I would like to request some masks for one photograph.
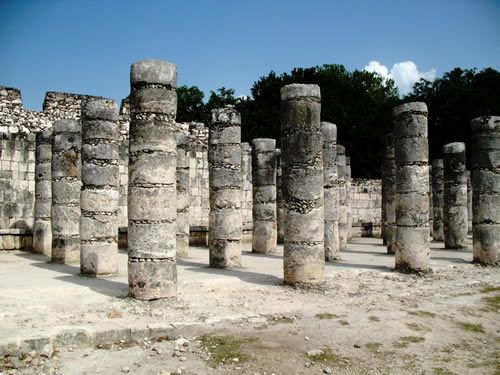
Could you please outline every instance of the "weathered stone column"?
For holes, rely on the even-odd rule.
[[[386,182],[386,202],[385,206],[386,218],[386,227],[385,231],[386,239],[387,253],[391,254],[395,254],[396,234],[396,204],[395,200],[396,192],[396,165],[394,157],[394,148],[393,133],[389,133],[385,135],[385,148],[383,168]]]
[[[188,257],[190,226],[189,214],[190,204],[190,188],[189,184],[190,172],[189,141],[187,134],[179,131],[176,136],[177,143],[176,182],[177,219],[176,250],[177,257],[182,258]]]
[[[275,253],[277,248],[277,225],[276,202],[276,141],[273,139],[259,138],[253,140],[252,145],[253,148],[252,161],[253,201],[253,222],[252,245],[252,251],[258,253]]]
[[[52,179],[52,195],[51,218],[52,240],[52,261],[59,263],[77,263],[80,259],[80,215],[81,165],[81,126],[79,120],[56,120],[53,126],[52,161],[51,175]]]
[[[324,238],[325,244],[325,260],[329,261],[332,260],[340,259],[339,250],[338,210],[338,172],[336,163],[337,149],[337,129],[336,125],[328,122],[321,122],[321,128],[323,136],[323,163],[324,185],[324,212],[325,234]]]
[[[282,188],[285,222],[284,245],[284,279],[287,284],[317,283],[324,281],[324,265],[325,261],[324,242],[324,186],[322,144],[322,136],[320,124],[321,105],[320,89],[318,85],[292,84],[281,88],[281,123],[282,145]]]
[[[433,200],[432,179],[432,167],[433,166],[429,165],[429,187],[428,191],[429,197],[429,236],[432,237],[433,231]]]
[[[473,261],[485,264],[498,264],[500,260],[500,147],[500,116],[485,116],[471,120],[472,144],[472,182],[473,204]]]
[[[472,234],[472,227],[473,229],[472,220],[472,186],[471,177],[471,173],[469,170],[466,172],[467,178],[467,219],[468,217],[467,235]]]
[[[252,217],[253,207],[253,195],[252,172],[252,148],[248,142],[241,142],[242,154],[242,161],[241,165],[242,177],[241,209],[243,234],[251,233],[253,229],[253,221]]]
[[[351,169],[351,164],[350,157],[346,156],[346,195],[347,217],[347,240],[352,239],[352,203],[351,188],[352,184]]]
[[[428,225],[429,205],[428,187],[429,182],[428,159],[428,148],[427,107],[425,103],[419,102],[412,102],[395,107],[393,111],[394,129],[394,141],[396,168],[396,245],[395,268],[403,272],[421,272],[428,271],[430,255],[429,244],[429,229]]]
[[[132,65],[130,74],[131,82],[130,105],[131,116],[129,142],[128,232],[128,241],[129,245],[128,264],[129,294],[134,298],[144,300],[175,297],[177,284],[176,255],[176,181],[176,126],[175,121],[177,106],[176,83],[177,79],[176,66],[171,63],[158,60],[143,60]]]
[[[432,236],[434,241],[444,241],[443,220],[443,207],[444,203],[443,190],[443,159],[434,159],[432,162],[432,192],[433,206],[433,227]]]
[[[339,250],[341,251],[347,249],[348,233],[348,217],[347,194],[347,179],[348,173],[346,163],[346,154],[345,147],[341,145],[337,145],[336,149],[337,153],[336,158],[336,163],[338,171],[338,194],[339,198],[338,203],[338,220],[339,242]]]
[[[241,118],[239,112],[230,108],[212,109],[212,119],[209,130],[209,147],[208,151],[209,165],[210,203],[209,228],[209,262],[211,267],[222,268],[240,267],[241,263],[241,240],[242,236],[241,199],[241,188],[242,184],[241,167]]]
[[[115,101],[104,99],[91,99],[83,103],[81,112],[82,134],[82,175],[80,237],[80,268],[82,274],[97,277],[110,275],[118,273],[118,233],[117,216],[119,201],[120,176],[119,171],[119,149],[120,135],[117,114],[117,107]]]
[[[35,194],[34,213],[33,236],[33,251],[47,256],[51,256],[52,252],[51,210],[52,191],[51,188],[52,137],[52,130],[46,130],[36,134],[35,179]]]
[[[444,173],[443,185],[444,189],[443,222],[445,248],[452,249],[467,248],[467,242],[467,182],[465,160],[465,144],[460,142],[446,144],[443,148],[443,157]]]
[[[284,220],[284,212],[282,192],[282,177],[281,154],[281,149],[277,148],[276,151],[277,162],[276,178],[277,200],[277,244],[283,244],[284,238],[284,229],[285,225]]]

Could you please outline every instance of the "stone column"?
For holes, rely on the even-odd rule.
[[[177,105],[176,83],[177,79],[176,66],[171,63],[158,60],[143,60],[132,65],[130,75],[131,82],[130,105],[131,116],[129,140],[128,232],[128,241],[129,245],[128,264],[129,294],[134,298],[142,300],[176,297],[177,278],[176,261],[176,187],[176,126],[175,121]]]
[[[443,190],[443,159],[434,159],[432,162],[432,192],[433,206],[433,227],[432,236],[434,241],[444,241],[443,220],[443,207],[444,203]]]
[[[182,258],[188,257],[190,226],[190,185],[189,187],[190,171],[189,142],[188,135],[182,132],[178,132],[176,136],[177,144],[176,181],[177,223],[176,246],[176,251],[177,257]]]
[[[338,194],[339,198],[338,203],[338,220],[339,242],[339,250],[341,251],[347,249],[348,233],[347,234],[348,227],[348,217],[347,194],[347,181],[346,181],[348,174],[346,163],[346,156],[345,147],[341,145],[337,145],[336,149],[337,153],[336,158],[336,163],[338,171]]]
[[[352,202],[351,189],[352,183],[351,170],[351,166],[350,157],[346,156],[346,195],[347,217],[347,239],[348,241],[352,239]]]
[[[485,264],[498,264],[500,260],[500,147],[500,116],[484,116],[471,120],[472,144],[472,173],[473,213],[473,261]]]
[[[242,175],[242,196],[241,200],[242,228],[244,234],[251,233],[253,229],[252,213],[253,211],[253,204],[252,165],[252,148],[248,142],[241,142],[242,152],[242,161],[241,165]]]
[[[241,206],[241,188],[242,184],[241,167],[241,118],[239,112],[231,108],[213,109],[211,114],[212,118],[209,131],[209,147],[208,151],[209,165],[210,204],[209,225],[209,262],[211,267],[222,268],[240,267],[241,263],[242,218],[240,210]]]
[[[82,104],[81,116],[82,130],[82,177],[80,235],[80,268],[82,274],[95,277],[101,277],[118,273],[118,233],[117,216],[119,201],[120,176],[119,171],[119,149],[120,135],[117,114],[117,107],[115,101],[104,99],[90,99]]]
[[[52,179],[52,197],[51,218],[52,240],[52,261],[59,263],[77,263],[80,259],[80,215],[81,165],[81,126],[78,120],[64,120],[55,121],[53,128],[52,159],[51,175]]]
[[[467,171],[466,173],[467,177],[467,214],[468,222],[467,235],[472,234],[472,227],[473,229],[472,220],[472,188],[471,175],[471,171]]]
[[[336,163],[337,149],[337,129],[336,125],[328,122],[321,122],[321,128],[323,136],[323,163],[324,167],[323,171],[324,177],[324,220],[325,226],[324,230],[325,252],[325,259],[327,261],[340,259],[339,252],[338,208],[338,203],[339,197],[337,184],[338,176],[338,172]]]
[[[302,284],[323,282],[324,278],[324,265],[325,261],[324,242],[324,186],[322,144],[322,136],[320,124],[321,105],[320,89],[318,85],[298,84],[291,84],[281,88],[281,123],[282,145],[282,188],[285,222],[284,245],[284,278],[286,284]]]
[[[277,248],[277,225],[276,202],[276,141],[273,139],[259,138],[253,140],[252,145],[253,148],[252,161],[253,201],[253,221],[252,244],[252,251],[258,253],[275,253]]]
[[[443,158],[444,174],[443,185],[444,189],[443,194],[444,199],[443,212],[443,224],[445,248],[452,249],[467,248],[467,242],[467,182],[465,160],[465,144],[460,142],[446,144],[443,148]]]
[[[387,245],[386,231],[387,223],[386,204],[387,206],[387,181],[388,165],[387,154],[386,156],[387,150],[385,146],[382,158],[381,167],[381,234],[383,245]]]
[[[396,204],[395,200],[396,192],[396,165],[394,157],[394,148],[393,133],[389,133],[385,135],[385,148],[383,168],[386,182],[386,202],[385,206],[386,218],[386,230],[385,228],[387,252],[389,254],[395,254],[396,234]]]
[[[282,177],[281,154],[281,149],[277,148],[276,151],[277,162],[276,177],[277,201],[277,244],[283,244],[284,238],[284,212],[282,192]]]
[[[428,186],[429,182],[428,159],[428,148],[427,107],[425,103],[419,102],[412,102],[395,107],[393,111],[394,129],[394,141],[396,168],[396,250],[395,263],[396,269],[402,272],[424,272],[429,270],[429,261],[430,257],[428,217],[429,213],[429,203]]]
[[[432,179],[432,167],[433,166],[429,165],[429,190],[428,188],[429,198],[429,236],[432,237],[433,231],[433,200]]]
[[[50,257],[52,253],[51,211],[51,202],[52,198],[51,181],[52,145],[52,130],[47,130],[36,134],[35,179],[35,193],[34,214],[33,237],[33,251]]]

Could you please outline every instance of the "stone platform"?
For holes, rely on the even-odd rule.
[[[93,346],[104,342],[129,341],[139,337],[164,335],[180,327],[187,325],[213,324],[222,320],[258,319],[266,314],[289,313],[306,309],[315,304],[324,304],[326,300],[317,298],[317,293],[300,293],[300,299],[296,298],[298,291],[283,285],[282,245],[276,255],[263,255],[250,253],[251,242],[243,242],[242,269],[208,269],[208,248],[190,247],[190,258],[178,261],[178,301],[163,300],[147,302],[136,301],[128,298],[127,271],[127,255],[125,251],[119,251],[119,275],[113,278],[95,279],[79,276],[79,265],[65,265],[50,263],[50,259],[42,255],[18,251],[0,252],[0,354],[37,349],[49,342],[55,346]],[[341,284],[349,288],[349,282],[361,274],[387,275],[383,277],[395,277],[393,255],[387,255],[380,238],[355,238],[349,245],[347,251],[341,252],[342,261],[326,263],[327,290],[323,291],[325,295],[338,292],[335,287]],[[466,266],[472,261],[472,250],[445,250],[443,243],[431,244],[431,267],[435,269]],[[349,299],[348,293],[343,298],[343,303]]]

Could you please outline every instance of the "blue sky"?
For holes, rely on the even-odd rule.
[[[119,100],[129,94],[129,64],[145,58],[159,58],[178,64],[178,85],[195,85],[207,93],[222,86],[234,88],[238,95],[247,95],[254,81],[273,70],[280,73],[295,67],[306,67],[328,63],[342,63],[350,70],[367,68],[397,79],[402,92],[417,78],[438,76],[454,67],[477,68],[492,67],[500,71],[500,0],[341,1],[301,0],[166,1],[56,0],[34,1],[0,0],[0,84],[21,89],[25,108],[40,110],[45,92],[51,90],[99,95]]]

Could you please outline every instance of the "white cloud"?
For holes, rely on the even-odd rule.
[[[392,66],[390,73],[386,66],[377,61],[370,61],[367,66],[363,69],[370,72],[375,72],[385,79],[392,79],[398,88],[400,94],[404,95],[408,93],[412,90],[414,84],[422,78],[432,81],[436,78],[436,70],[432,69],[426,72],[420,72],[413,61],[407,61],[396,63]]]

